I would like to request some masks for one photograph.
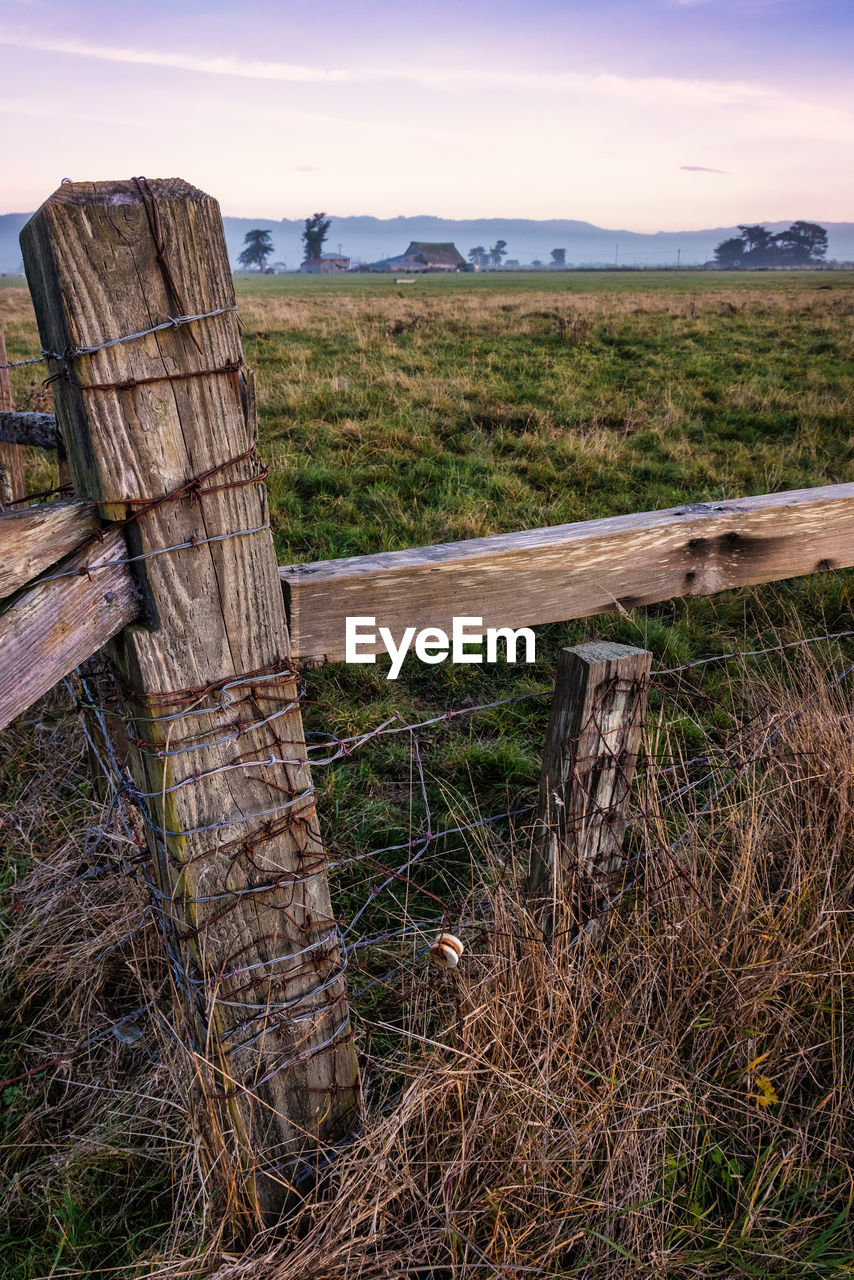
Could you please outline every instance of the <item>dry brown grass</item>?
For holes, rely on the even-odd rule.
[[[16,1165],[3,1210],[12,1228],[48,1205],[65,1170],[119,1168],[115,1213],[134,1213],[134,1177],[175,1198],[172,1225],[138,1270],[147,1276],[210,1275],[262,1280],[485,1276],[842,1276],[851,1258],[850,1208],[853,1158],[851,1053],[843,1021],[851,987],[854,814],[851,803],[854,732],[850,685],[827,686],[827,666],[800,649],[780,679],[747,682],[738,693],[757,717],[742,746],[746,758],[778,728],[781,732],[760,763],[747,767],[702,816],[703,792],[660,810],[655,770],[647,767],[642,800],[650,815],[635,852],[645,857],[646,874],[609,915],[605,929],[575,945],[568,917],[553,949],[544,946],[515,882],[514,865],[488,840],[471,848],[475,882],[469,907],[482,920],[455,975],[438,974],[418,958],[404,969],[403,985],[359,1018],[366,1086],[363,1132],[303,1197],[295,1214],[273,1233],[245,1242],[231,1232],[221,1177],[201,1175],[197,1144],[184,1118],[186,1066],[170,1050],[166,967],[130,872],[135,852],[118,838],[81,837],[81,826],[102,826],[104,810],[77,811],[50,801],[81,766],[78,737],[64,727],[50,729],[50,765],[32,764],[27,785],[10,814],[22,860],[4,943],[2,1000],[16,1012],[11,1034],[18,1071],[45,1070],[24,1080],[14,1101]],[[148,1006],[139,1045],[122,1046],[110,1032],[111,1023],[139,1004]],[[102,1274],[84,1254],[55,1275]],[[33,759],[23,725],[18,757]]]

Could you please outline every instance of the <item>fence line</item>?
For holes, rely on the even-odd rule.
[[[339,942],[344,959],[339,975],[344,973],[358,953],[409,937],[421,937],[422,944],[379,976],[371,976],[352,996],[356,1004],[378,988],[385,990],[394,975],[425,958],[436,930],[451,924],[460,931],[488,928],[489,922],[481,915],[462,915],[453,903],[439,903],[442,912],[423,918],[407,918],[404,924],[375,933],[356,934],[356,926],[377,897],[402,876],[416,891],[420,887],[404,874],[424,855],[429,847],[448,837],[483,830],[486,826],[534,813],[534,804],[434,831],[420,750],[416,745],[417,787],[425,806],[426,831],[410,840],[341,858],[329,858],[329,870],[369,862],[388,852],[406,852],[406,861],[393,868],[383,864],[367,871],[368,877],[386,875],[385,880],[346,921],[336,923],[332,933]],[[652,847],[643,851],[636,868],[613,895],[597,903],[589,918],[565,939],[565,945],[575,946],[631,892],[638,887],[652,856],[660,860],[677,852],[724,793],[732,789],[751,767],[761,762],[817,697],[843,683],[854,671],[854,663],[848,663],[818,692],[812,694],[764,736],[760,744],[735,764],[729,754],[722,762],[726,777],[715,770],[672,791],[657,795],[652,804],[634,810],[631,821],[644,823],[652,839]],[[140,862],[140,852],[129,817],[122,817],[125,837],[135,853],[124,873],[137,880],[150,897],[136,929],[114,944],[114,950],[123,947],[153,913],[169,915],[171,899],[156,887],[145,859]],[[707,791],[714,784],[701,806],[689,815],[687,828],[667,845],[655,848],[655,832],[648,822],[654,810],[665,811],[674,799]],[[133,785],[110,747],[101,761],[114,786],[110,812],[123,813],[127,802],[145,811],[146,798]],[[100,703],[86,676],[78,676],[83,699],[74,692],[74,712],[79,718],[84,733],[93,746],[85,715]],[[275,1007],[267,1001],[259,1005],[248,1023],[234,1023],[230,1035],[259,1019],[289,1013],[298,1007],[298,1001],[284,1001]],[[206,984],[186,971],[171,946],[174,975],[181,980],[188,1001],[194,1001]],[[73,1054],[64,1053],[33,1069],[33,1073],[66,1063]],[[755,656],[756,650],[742,650],[725,655],[730,659]],[[75,884],[74,879],[54,888],[52,892],[67,892]],[[235,965],[236,974],[250,974],[256,966]],[[271,886],[261,885],[254,889],[238,890],[237,894],[263,892]],[[129,1021],[141,1014],[141,1008],[120,1021]],[[108,745],[106,717],[100,721]],[[287,1058],[279,1069],[286,1070],[294,1063]],[[207,901],[230,896],[226,894],[197,900]],[[98,1033],[98,1038],[110,1034],[111,1027]],[[807,637],[815,643],[827,636]],[[777,653],[790,646],[773,646]],[[107,832],[98,833],[108,839],[115,838]],[[264,1033],[259,1030],[250,1043]]]
[[[267,469],[256,467],[253,384],[244,369],[233,304],[212,305],[231,288],[216,205],[183,183],[63,187],[35,216],[22,238],[44,345],[41,357],[0,364],[0,372],[46,361],[81,496],[69,511],[113,517],[57,564],[44,560],[0,618],[0,640],[16,658],[0,679],[0,722],[21,710],[116,635],[108,666],[68,684],[88,746],[111,790],[107,815],[93,838],[120,841],[123,873],[140,884],[146,898],[138,928],[153,920],[163,940],[177,996],[172,1036],[199,1071],[207,1103],[222,1103],[223,1128],[235,1125],[247,1180],[244,1193],[260,1218],[281,1208],[282,1188],[273,1171],[326,1149],[352,1126],[359,1091],[346,975],[357,971],[367,979],[354,994],[361,1001],[426,952],[435,929],[489,927],[447,865],[441,878],[424,874],[492,829],[550,850],[541,941],[579,943],[642,879],[653,857],[672,860],[705,816],[779,741],[802,708],[743,749],[752,721],[731,735],[720,755],[647,757],[646,801],[628,805],[650,656],[644,651],[631,678],[609,669],[577,689],[535,690],[407,722],[395,715],[362,732],[305,742],[297,662],[342,657],[341,620],[348,611],[436,627],[462,598],[486,626],[556,620],[854,564],[854,485],[838,485],[319,564],[276,568],[264,486]],[[549,697],[564,716],[552,737],[538,801],[449,826],[437,821],[419,734],[483,713]],[[410,740],[409,840],[326,855],[318,830],[311,766],[334,767],[401,733]],[[133,260],[111,259],[109,287],[95,277],[104,265],[74,250],[90,233],[86,202],[108,210],[117,194],[140,215]],[[764,648],[715,655],[651,673],[676,684],[693,668],[851,638],[854,631],[837,631]],[[44,536],[56,507],[0,515],[0,550],[19,532],[23,559]],[[658,820],[693,797],[705,797],[677,838],[665,845]],[[161,415],[144,396],[121,408],[139,387],[162,382],[181,386]],[[326,876],[349,874],[356,880],[333,910]],[[412,942],[416,952],[377,977],[378,959]],[[95,325],[121,335],[72,346],[68,337]],[[294,658],[289,660],[282,587],[289,596]],[[91,360],[89,381],[76,378],[74,361]],[[168,317],[149,328],[133,328],[149,313]],[[181,235],[193,206],[194,236]],[[110,946],[119,950],[136,935],[136,928]],[[833,689],[854,670],[854,663],[833,678]],[[142,341],[160,334],[156,356]],[[178,305],[184,292],[198,310]]]

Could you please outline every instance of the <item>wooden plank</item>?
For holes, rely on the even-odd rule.
[[[62,449],[62,444],[56,422],[55,415],[47,413],[16,411],[0,411],[0,443],[6,443],[38,447],[44,449]]]
[[[538,812],[539,835],[535,840],[528,889],[541,900],[540,918],[548,927],[566,909],[580,925],[591,918],[597,899],[614,887],[623,865],[621,852],[636,761],[642,735],[652,654],[642,649],[608,642],[591,642],[561,651],[546,737]]]
[[[86,542],[96,538],[102,526],[94,504],[79,502],[59,502],[38,506],[22,507],[0,515],[0,599],[7,597]]]
[[[54,382],[55,403],[78,495],[99,499],[107,519],[137,513],[129,532],[142,577],[149,626],[130,628],[110,647],[135,726],[131,766],[149,805],[149,841],[172,932],[181,1020],[194,1040],[190,1087],[205,1089],[204,1102],[193,1111],[211,1122],[203,1143],[235,1204],[234,1145],[243,1168],[242,1194],[255,1214],[277,1213],[288,1177],[275,1171],[297,1156],[314,1162],[317,1145],[348,1131],[358,1112],[358,1076],[336,925],[333,917],[264,488],[252,450],[258,437],[252,377],[240,374],[242,351],[236,315],[230,312],[76,358],[68,376]],[[150,327],[176,315],[205,313],[234,306],[234,295],[218,203],[202,192],[177,180],[65,184],[25,226],[21,241],[43,347],[58,351]],[[194,497],[183,489],[204,473],[212,473]],[[181,492],[142,514],[137,505]],[[196,545],[159,554],[192,540]]]
[[[399,639],[405,627],[438,627],[450,633],[453,616],[480,616],[485,627],[518,627],[588,616],[620,607],[629,609],[681,596],[700,595],[854,565],[854,483],[707,503],[401,551],[281,567],[280,572],[288,605],[292,645],[298,660],[311,662],[344,660],[346,616],[373,616]],[[372,652],[383,651],[378,641]],[[359,651],[370,654],[368,643]]]
[[[22,457],[18,446],[0,441],[0,508],[25,497],[26,491],[24,480]],[[11,411],[13,404],[12,400],[9,370],[2,367],[7,361],[4,335],[0,328],[0,411]]]
[[[95,550],[88,545],[57,565],[56,573],[66,575],[38,584],[16,597],[0,616],[0,730],[137,617],[139,598],[127,565],[107,563],[126,560],[127,548],[120,529],[109,530]]]

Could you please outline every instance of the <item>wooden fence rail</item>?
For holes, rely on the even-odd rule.
[[[281,567],[293,650],[302,662],[342,661],[345,655],[346,616],[370,616],[399,636],[405,626],[441,628],[450,634],[454,615],[482,617],[484,627],[528,626],[589,616],[618,607],[629,609],[681,596],[701,595],[854,565],[854,484],[835,485],[615,517],[421,548]],[[372,648],[366,642],[359,650],[368,655]]]
[[[49,450],[62,450],[62,443],[54,414],[38,412],[4,410],[0,412],[0,444],[12,444],[20,446],[34,446]]]
[[[95,505],[73,501],[22,507],[0,514],[0,600],[29,583],[46,569],[85,544],[93,544],[101,529],[101,522]]]
[[[49,579],[22,591],[0,615],[0,729],[6,725],[135,619],[139,610],[139,594],[125,564],[126,544],[120,530],[110,529],[94,549],[90,544],[59,563]]]
[[[373,616],[399,638],[405,627],[440,627],[450,633],[454,615],[479,616],[486,627],[519,627],[583,617],[621,607],[632,608],[680,596],[705,595],[737,587],[854,566],[854,484],[841,484],[713,503],[706,503],[402,551],[280,567],[279,571],[287,606],[292,657],[302,664],[345,659],[345,624],[347,616]],[[93,506],[79,501],[0,517],[0,554],[8,559],[0,573],[1,597],[30,579],[29,565],[46,565],[69,550],[66,540],[93,526]],[[51,552],[49,521],[63,530]],[[110,638],[106,627],[101,638],[90,632],[94,651]],[[0,727],[12,718],[0,698]],[[35,634],[32,661],[41,661],[42,651]],[[370,654],[371,645],[362,644],[359,651]]]

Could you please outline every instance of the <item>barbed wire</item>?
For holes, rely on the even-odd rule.
[[[759,649],[737,650],[692,661],[673,668],[661,669],[653,669],[651,674],[657,677],[677,674],[700,667],[720,662],[777,653],[791,649],[817,643],[854,637],[854,630],[846,630],[807,637],[778,645],[768,646]]]
[[[49,361],[65,362],[122,344],[142,339],[153,334],[171,329],[177,330],[185,325],[226,314],[235,313],[239,310],[235,304],[200,313],[170,316],[162,322],[142,330],[107,339],[97,343],[67,348],[61,352],[43,348],[39,356],[0,364],[0,369],[11,369],[35,365]]]
[[[246,1052],[266,1035],[283,1034],[291,1045],[296,1041],[297,1052],[288,1052],[263,1075],[264,1082],[340,1042],[351,1031],[343,984],[349,955],[336,924],[321,938],[283,954],[248,963],[236,954],[232,963],[226,956],[215,973],[189,972],[183,953],[190,938],[197,938],[222,916],[217,912],[188,931],[182,920],[188,907],[196,905],[191,895],[159,888],[148,871],[141,867],[130,871],[149,894],[149,910],[159,921],[177,988],[183,992],[188,1028],[194,1025],[201,1013],[204,1026],[215,1016],[220,1024],[219,1042],[227,1054]],[[175,829],[155,819],[149,805],[159,794],[146,795],[135,788],[110,747],[107,762],[92,739],[81,707],[78,712],[84,733],[121,797],[136,805],[157,851],[167,856],[169,840],[218,831],[289,810],[315,794],[311,786],[278,805],[251,813],[230,815],[194,829]],[[228,679],[206,688],[204,692],[217,698],[220,706],[227,707],[236,700],[233,691],[250,678],[262,683],[283,675],[276,671]],[[340,1010],[341,1014],[330,1035],[299,1049],[299,1041],[313,1038],[322,1021]],[[251,1083],[212,1091],[211,1097],[236,1098],[260,1086],[255,1072]],[[305,964],[312,959],[316,968],[330,959],[332,970],[316,982],[306,982]],[[261,981],[266,992],[263,1002],[253,1002],[245,993]],[[79,675],[88,706],[97,706],[98,700],[85,678]],[[254,887],[257,894],[281,891],[280,882]],[[106,744],[110,742],[105,717],[98,718]],[[196,1040],[194,1053],[202,1052],[206,1035]],[[271,994],[276,984],[284,989],[281,1000]],[[295,995],[285,989],[296,981],[301,989]],[[164,701],[172,701],[175,693],[161,695]],[[335,952],[342,958],[338,964],[332,958]],[[228,1019],[228,1011],[243,1015]],[[186,715],[199,708],[185,707]],[[245,853],[252,841],[243,841]]]
[[[120,567],[144,561],[161,555],[188,549],[196,549],[209,544],[218,543],[271,530],[270,523],[246,528],[223,534],[201,538],[195,537],[173,545],[155,549],[135,555],[129,555],[110,560],[102,560],[95,564],[87,564],[75,569],[41,576],[34,579],[26,585],[28,590],[58,580],[84,576],[89,577],[98,570]]]
[[[391,727],[388,720],[373,730],[343,738],[327,735],[330,741],[339,744],[339,750],[324,760],[313,760],[308,755],[284,757],[273,754],[260,758],[239,760],[194,773],[156,792],[145,792],[127,784],[127,795],[138,801],[155,799],[216,775],[236,769],[252,770],[284,765],[328,765],[352,753],[355,745],[363,745],[386,732],[412,732],[418,728],[447,722],[456,714],[470,714],[530,697],[543,697],[548,691],[542,694],[526,695],[451,710],[426,720]],[[432,842],[534,812],[536,806],[526,805],[436,832],[430,830],[410,840],[327,861],[326,868],[331,870],[348,865],[375,860],[390,852],[421,850]],[[236,703],[231,691],[250,680],[254,684],[291,674],[291,669],[285,668],[277,672],[224,682],[221,686],[221,698],[215,705],[142,718],[152,723],[165,722],[171,723],[188,715],[209,715]],[[301,695],[269,715],[246,725],[237,725],[227,734],[172,751],[155,750],[153,754],[162,757],[224,744],[293,710],[303,700]],[[220,819],[211,824],[180,831],[165,830],[165,835],[180,836],[218,830],[242,822],[292,808],[316,793],[310,787],[281,805],[252,814]],[[717,769],[713,769],[703,777],[687,782],[659,798],[659,803],[668,803],[709,784],[717,775]],[[712,761],[708,752],[655,771],[660,774],[682,770]],[[208,902],[242,894],[254,894],[265,890],[265,885],[189,899],[195,902]],[[734,747],[729,744],[722,763],[730,768],[739,766]],[[426,808],[426,793],[420,749],[415,742],[421,789]],[[843,637],[853,633],[842,632],[807,638],[810,642]],[[629,825],[642,819],[645,812],[639,810],[628,817]],[[288,883],[304,883],[321,873],[314,869],[309,875]],[[94,704],[77,700],[78,709],[94,708]],[[135,744],[142,750],[150,745],[140,740]],[[765,651],[778,651],[789,646],[774,646]],[[394,874],[406,871],[408,863],[404,863]],[[280,887],[280,880],[268,888]],[[611,731],[601,730],[603,738]]]
[[[148,898],[135,925],[97,957],[122,949],[143,929],[156,922],[187,1011],[187,1028],[202,1014],[204,1026],[217,1014],[224,1053],[253,1050],[267,1035],[282,1034],[291,1047],[250,1084],[237,1082],[211,1096],[236,1098],[318,1054],[328,1052],[353,1032],[345,983],[357,957],[382,956],[404,943],[405,954],[379,975],[374,960],[354,966],[365,979],[350,990],[349,1000],[357,1008],[373,993],[392,993],[395,976],[426,957],[438,928],[490,930],[482,908],[472,914],[461,897],[444,898],[412,877],[416,867],[448,841],[505,823],[513,834],[520,819],[526,823],[527,839],[542,839],[540,805],[511,805],[500,812],[447,825],[435,824],[419,731],[453,723],[458,718],[550,695],[551,689],[455,708],[408,723],[389,717],[362,733],[341,736],[324,732],[321,741],[293,754],[273,752],[254,759],[230,759],[147,791],[136,786],[112,746],[107,722],[115,712],[81,672],[76,687],[66,681],[85,735],[114,789],[109,811],[92,838],[109,838],[110,815],[118,815],[122,828],[121,874],[138,881]],[[418,802],[420,829],[404,840],[327,856],[319,845],[308,865],[301,854],[294,865],[256,882],[228,885],[207,893],[178,892],[155,882],[150,856],[169,858],[169,842],[210,833],[216,836],[248,823],[261,823],[261,843],[290,828],[273,820],[315,805],[315,786],[302,787],[277,803],[185,828],[156,819],[150,807],[165,796],[222,772],[341,762],[380,738],[405,732],[411,737],[412,793]],[[659,779],[681,771],[685,779],[672,789],[660,789],[625,815],[626,828],[642,823],[648,837],[612,874],[623,881],[611,894],[593,893],[581,922],[565,944],[576,947],[642,881],[651,860],[671,859],[725,794],[776,746],[787,729],[818,694],[814,693],[778,724],[765,726],[757,743],[745,752],[742,740],[758,731],[752,716],[720,748],[658,767],[656,756],[648,756],[652,771],[638,776],[656,786]],[[357,867],[368,892],[347,914],[306,945],[246,962],[224,957],[213,974],[188,966],[186,947],[246,898],[283,895],[284,910],[298,885]],[[304,692],[282,694],[281,682],[293,686],[297,670],[288,664],[276,670],[232,677],[204,686],[202,706],[195,690],[171,691],[148,696],[148,711],[121,711],[126,722],[172,727],[213,717],[199,741],[172,749],[138,739],[137,745],[170,760],[187,750],[216,749],[299,708]],[[737,651],[653,673],[669,677],[710,662],[777,653],[809,644],[849,639],[854,632],[840,630],[760,649]],[[688,827],[666,845],[656,824],[660,814],[691,793],[706,797],[687,814]],[[253,838],[216,844],[191,856],[249,860],[246,866],[262,868],[266,858]],[[614,811],[606,807],[563,823],[564,837],[614,821]],[[229,715],[247,700],[247,690],[255,702],[256,720],[222,730],[217,718]],[[413,915],[394,889],[396,884],[436,905],[432,916]],[[124,810],[126,803],[136,807],[152,844],[153,854],[146,856]],[[381,914],[402,913],[403,921],[365,930],[371,909],[385,898]],[[576,746],[591,723],[608,750],[609,727],[596,722],[600,708],[596,705],[574,740]],[[201,907],[211,913],[188,931],[184,919],[186,911]],[[99,671],[97,682],[107,681],[118,710],[120,690],[115,676]],[[315,981],[308,981],[312,960],[322,958],[327,970]],[[845,666],[826,687],[834,688],[854,672],[854,663]],[[260,712],[256,694],[282,703]],[[86,717],[95,718],[103,745],[94,741]],[[318,1038],[324,1018],[338,1020]],[[695,779],[685,775],[701,764],[706,766]]]

